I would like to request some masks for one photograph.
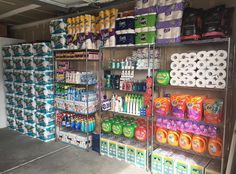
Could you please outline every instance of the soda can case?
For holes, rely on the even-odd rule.
[[[13,57],[13,59],[14,69],[18,70],[22,70],[23,68],[22,57]]]
[[[34,57],[34,62],[36,66],[36,70],[38,71],[53,70],[53,57],[51,56],[44,56],[42,57]]]
[[[7,117],[7,124],[8,128],[15,130],[16,130],[16,122],[15,118],[9,117]]]
[[[36,98],[34,97],[24,97],[24,108],[28,110],[35,110],[36,106]]]
[[[29,122],[25,122],[25,124],[26,134],[31,137],[36,138],[37,137],[36,124],[36,123]]]
[[[6,113],[7,117],[15,118],[15,109],[13,108],[16,108],[12,105],[6,105]]]
[[[25,127],[25,121],[24,120],[16,119],[16,130],[21,133],[25,134],[27,131]]]
[[[35,83],[39,85],[41,85],[52,84],[53,82],[53,71],[49,70],[50,71],[35,71]]]
[[[15,103],[15,94],[13,93],[14,94],[10,93],[6,93],[5,98],[7,106],[8,105],[13,105],[14,107]]]
[[[51,84],[47,85],[36,85],[36,94],[37,98],[44,99],[50,99],[48,98],[53,99],[54,97],[54,86]]]
[[[28,84],[33,84],[35,79],[34,76],[35,75],[33,70],[24,70],[23,72],[24,82]]]
[[[29,57],[22,57],[22,65],[24,70],[34,70],[36,66],[35,65],[33,59],[35,57],[31,56]]]
[[[54,112],[54,99],[37,99],[36,101],[37,107],[37,111],[43,113],[49,113]]]
[[[7,57],[11,57],[13,54],[12,50],[10,45],[8,46],[3,46],[2,49],[2,55],[4,58]]]
[[[3,68],[6,69],[13,69],[14,67],[13,61],[12,57],[4,57],[3,62]]]
[[[37,137],[41,140],[45,142],[51,141],[55,139],[55,125],[48,126],[44,127],[45,126],[36,125],[37,135]]]
[[[16,118],[16,119],[20,120],[24,120],[24,109],[20,108],[15,108],[14,111]]]
[[[14,84],[15,83],[11,82],[6,81],[4,85],[5,89],[5,92],[8,93],[14,93],[15,92],[14,88]]]
[[[36,110],[26,110],[25,108],[24,113],[24,120],[30,123],[35,123],[36,119]]]
[[[55,124],[55,122],[54,113],[43,113],[37,112],[36,115],[36,123],[41,126],[50,126]]]
[[[7,70],[4,70],[4,78],[3,76],[4,80],[4,81],[13,82],[14,81],[14,77],[13,70],[9,69],[5,69]]]
[[[26,44],[22,44],[22,47],[23,55],[28,57],[29,56],[33,56],[35,53],[35,51],[33,47],[33,44],[28,43]]]
[[[34,97],[35,95],[35,85],[33,84],[24,84],[24,96],[29,97]]]
[[[24,93],[24,84],[22,83],[16,83],[18,82],[14,83],[14,88],[16,96],[17,95],[23,95]]]
[[[36,56],[52,56],[51,43],[49,42],[40,42],[42,43],[37,43],[33,44],[33,48],[35,49]]]

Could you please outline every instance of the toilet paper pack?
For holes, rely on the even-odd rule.
[[[25,81],[24,80],[23,71],[21,70],[14,70],[13,72],[14,78],[14,82],[20,83]]]
[[[34,43],[33,46],[35,50],[36,56],[52,56],[51,43],[49,42],[42,42],[38,43]]]
[[[4,57],[3,60],[3,68],[6,69],[13,69],[14,67],[14,65],[12,57]]]
[[[16,122],[15,118],[9,117],[7,117],[7,127],[11,129],[16,130]]]
[[[34,58],[34,62],[36,66],[35,70],[38,71],[53,70],[53,57],[51,56],[47,56],[39,57],[35,56]]]
[[[36,123],[41,126],[50,126],[55,124],[55,122],[54,113],[43,113],[37,112],[36,115]]]
[[[14,85],[14,90],[16,95],[23,95],[24,93],[24,83],[19,83],[15,82]]]
[[[36,110],[32,109],[32,110],[25,109],[24,112],[24,120],[30,123],[35,123],[36,119]]]
[[[19,120],[24,120],[24,109],[21,109],[24,107],[18,108],[20,107],[16,107],[15,106],[14,111],[16,117],[15,118]]]
[[[5,93],[14,93],[15,91],[14,87],[14,83],[12,82],[5,81],[4,83]]]
[[[36,101],[37,107],[37,111],[43,113],[49,113],[54,112],[54,99],[37,99]]]
[[[28,56],[26,57],[30,56],[33,56],[35,53],[35,51],[33,47],[33,44],[29,43],[25,44],[22,44],[23,57],[24,56]]]
[[[11,105],[14,106],[15,102],[15,94],[13,93],[14,94],[10,93],[6,93],[5,98],[5,100],[7,105]]]
[[[44,99],[53,99],[54,97],[54,85],[50,84],[48,85],[36,85],[35,89],[37,98]]]
[[[13,82],[14,81],[14,77],[15,77],[12,69],[8,69],[4,70],[4,76],[3,77],[4,81]]]
[[[25,122],[25,124],[26,134],[31,137],[36,138],[37,137],[36,124],[36,123],[29,122]]]
[[[27,84],[25,83],[23,88],[24,90],[24,96],[29,97],[34,97],[35,95],[35,85],[33,84]]]
[[[24,134],[26,133],[25,122],[24,120],[16,119],[16,130],[21,133]]]
[[[13,57],[13,62],[15,71],[16,70],[22,70],[23,68],[23,63],[22,65],[23,61],[22,63],[22,57]]]
[[[67,24],[65,20],[63,19],[53,19],[55,20],[51,20],[49,25],[50,33],[53,34],[62,33],[66,32]]]
[[[22,71],[22,72],[24,79],[23,81],[27,84],[34,84],[35,80],[34,74],[35,76],[34,70],[26,70]]]
[[[34,70],[36,66],[35,65],[33,60],[34,56],[26,56],[28,57],[23,56],[22,59],[22,69],[27,70]]]
[[[35,78],[35,82],[37,85],[41,85],[52,84],[53,82],[53,72],[52,70],[48,70],[46,71],[35,71],[34,78],[35,76],[34,80]]]
[[[24,108],[28,110],[35,110],[36,106],[36,98],[34,97],[24,97]]]
[[[23,52],[22,47],[20,44],[15,44],[17,45],[12,45],[11,48],[12,52],[12,56],[17,57],[23,56]]]
[[[66,33],[62,33],[58,34],[55,34],[51,35],[51,44],[53,49],[66,49],[67,46],[66,45],[67,36]]]
[[[19,108],[23,108],[24,106],[24,97],[21,95],[15,95],[15,106]]]
[[[13,54],[12,50],[10,45],[8,46],[3,46],[2,49],[2,56],[5,57],[11,57]]]
[[[7,117],[10,117],[15,118],[15,114],[14,109],[15,108],[14,105],[11,105],[7,104],[6,107],[6,113]]]
[[[37,137],[41,140],[45,142],[53,141],[55,138],[55,125],[48,126],[44,127],[45,126],[36,125],[37,135]]]

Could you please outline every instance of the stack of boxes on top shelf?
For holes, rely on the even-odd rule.
[[[3,47],[4,67],[4,75],[6,95],[6,103],[7,119],[9,127],[22,133],[30,136],[36,138],[36,137],[44,141],[54,140],[55,134],[54,122],[53,94],[53,61],[50,48],[47,43],[37,43],[33,44],[29,43],[30,44],[22,44]]]

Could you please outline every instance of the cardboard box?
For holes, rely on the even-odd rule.
[[[196,155],[190,160],[189,161],[190,169],[190,173],[193,174],[204,174],[206,166],[207,166],[210,161],[208,158],[205,158],[201,156]]]
[[[147,162],[148,155],[147,148],[146,150],[146,145],[142,144],[142,145],[140,144],[138,145],[136,145],[136,161],[135,165],[141,168],[146,169],[147,165],[146,160]]]

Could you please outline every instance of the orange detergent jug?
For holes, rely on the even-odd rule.
[[[166,143],[167,141],[167,130],[163,128],[158,128],[156,132],[156,138],[157,142],[162,143]]]
[[[195,135],[194,135],[192,139],[192,149],[196,152],[200,153],[204,153],[206,151],[207,147],[207,138],[203,136]]]
[[[190,133],[186,133],[182,132],[180,135],[179,141],[179,145],[182,149],[189,150],[191,149],[192,141],[192,135]]]
[[[169,145],[174,146],[178,146],[179,144],[179,132],[177,131],[170,130],[168,131],[167,140]]]
[[[214,138],[210,138],[209,141],[208,146],[208,150],[209,154],[216,157],[220,157],[222,153],[222,139],[218,137]]]

